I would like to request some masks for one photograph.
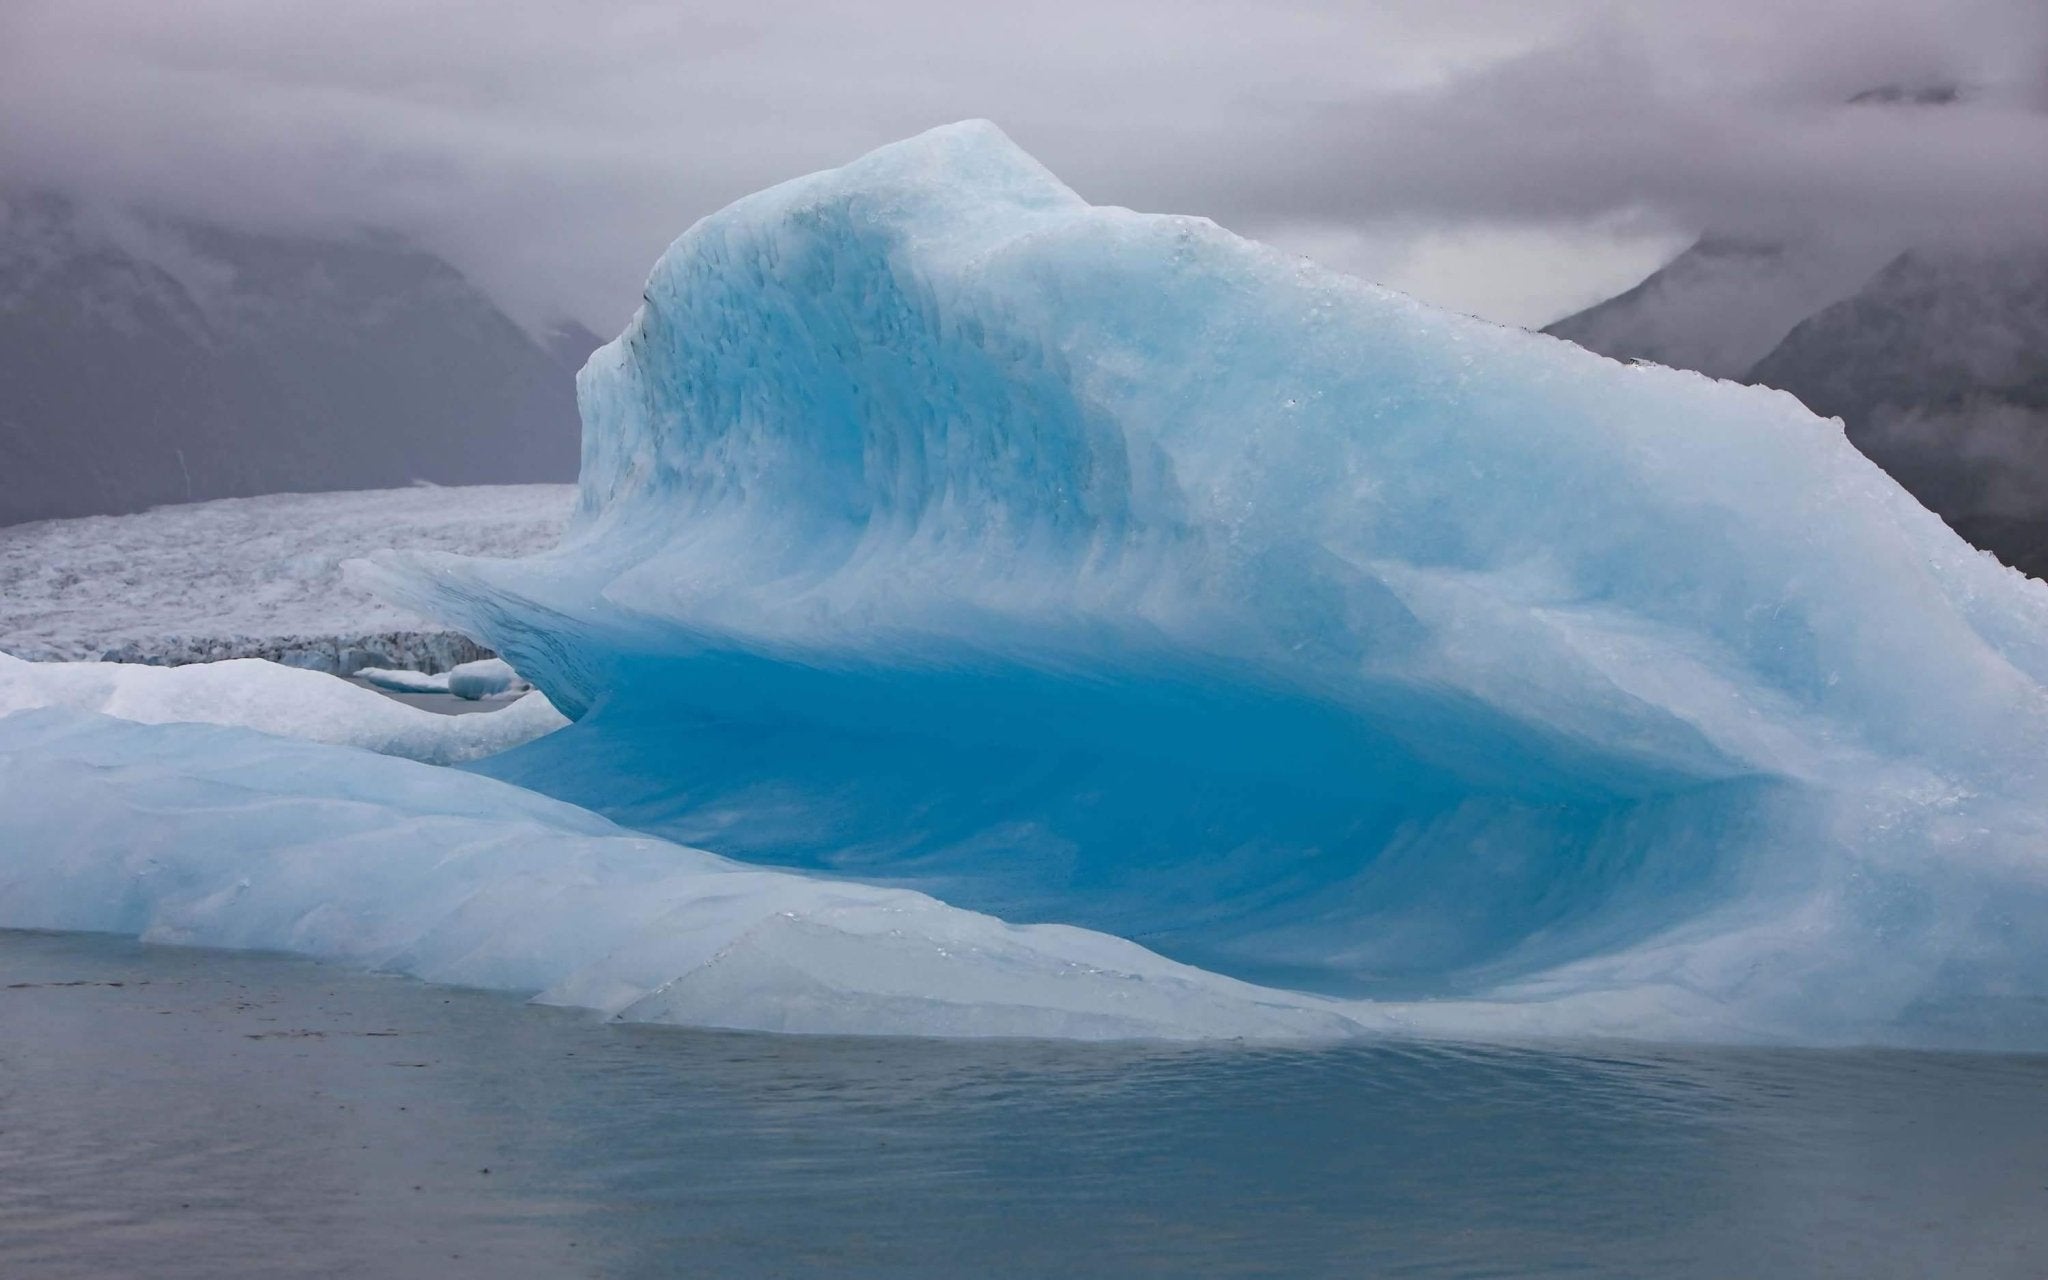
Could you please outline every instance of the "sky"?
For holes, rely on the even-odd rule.
[[[515,4],[423,4],[416,0],[0,0],[0,182],[45,185],[259,229],[339,234],[364,225],[395,229],[448,256],[529,324],[572,315],[608,335],[622,325],[659,250],[697,218],[751,191],[953,119],[989,117],[1090,201],[1212,217],[1225,226],[1457,309],[1512,324],[1540,325],[1630,286],[1705,229],[1777,237],[1852,227],[1860,234],[1993,240],[2042,234],[2048,211],[2048,5],[2039,0],[1217,0],[882,0],[833,4],[745,0],[520,0]],[[1866,89],[1966,85],[1964,101],[1936,109],[1847,103]]]

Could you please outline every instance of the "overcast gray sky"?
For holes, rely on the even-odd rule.
[[[1058,0],[1044,3],[529,0],[486,5],[394,0],[0,0],[0,180],[60,184],[267,228],[396,227],[450,256],[530,321],[566,311],[609,334],[627,317],[654,256],[692,220],[749,191],[954,118],[990,117],[1091,201],[1198,214],[1456,308],[1512,323],[1542,323],[1629,285],[1704,227],[1766,232],[1804,225],[1988,237],[2042,233],[2048,212],[2048,3],[2043,0]],[[1865,88],[1940,81],[1976,86],[1967,102],[1934,110],[1843,106]]]

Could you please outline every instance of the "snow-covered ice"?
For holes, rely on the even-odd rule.
[[[64,706],[145,724],[184,722],[234,726],[325,744],[352,746],[426,763],[453,764],[473,760],[529,742],[568,723],[540,694],[531,694],[490,715],[445,716],[409,706],[328,675],[251,658],[172,667],[116,663],[27,662],[0,654],[0,717],[22,710]]]
[[[114,651],[129,661],[202,661],[234,657],[268,657],[327,670],[389,665],[448,667],[476,656],[476,648],[439,624],[348,585],[338,570],[338,562],[382,548],[417,548],[478,555],[523,555],[547,548],[558,538],[574,500],[573,486],[533,485],[274,495],[163,507],[136,515],[64,519],[0,528],[0,652],[36,659],[90,660]]]

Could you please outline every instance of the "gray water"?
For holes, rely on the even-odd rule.
[[[1612,1045],[1527,1049],[1399,1043],[1305,1050],[784,1038],[603,1024],[588,1015],[271,956],[163,949],[98,937],[0,932],[0,1277],[1010,1276],[2048,1276],[2048,1058],[1884,1052],[1700,1051]]]

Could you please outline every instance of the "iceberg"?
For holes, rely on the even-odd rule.
[[[446,676],[446,690],[461,699],[473,701],[519,695],[531,688],[507,662],[497,658],[488,658],[457,665]]]
[[[970,910],[1099,930],[1228,977],[1365,999],[1546,1007],[1550,1025],[1659,1035],[2048,1044],[2047,592],[1970,548],[1788,395],[1603,359],[1563,342],[1447,313],[1236,237],[1204,220],[1090,206],[985,122],[943,128],[745,199],[691,227],[660,259],[627,331],[594,355],[578,381],[585,432],[579,505],[560,547],[520,561],[394,552],[352,566],[358,582],[489,643],[577,723],[471,767],[721,856],[923,891]]]
[[[376,688],[400,694],[447,694],[449,681],[448,673],[434,674],[406,669],[367,667],[353,672],[353,678]]]
[[[355,678],[376,687],[398,693],[432,693],[449,694],[468,701],[478,701],[520,695],[531,688],[508,663],[496,658],[485,658],[455,665],[445,673],[433,674],[418,671],[375,668],[363,668],[354,673]]]

